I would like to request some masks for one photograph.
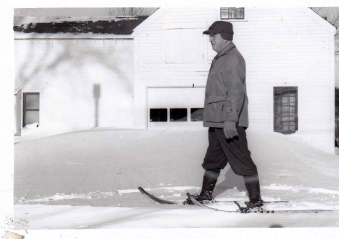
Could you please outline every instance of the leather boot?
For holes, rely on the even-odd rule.
[[[207,200],[211,201],[213,198],[212,199],[212,194],[214,190],[217,180],[215,179],[210,178],[206,176],[204,176],[203,181],[202,189],[199,196],[202,200]]]
[[[205,176],[204,175],[203,180],[202,189],[199,195],[198,194],[192,195],[196,200],[202,203],[206,202],[207,201],[212,201],[213,199],[212,194],[214,190],[217,180],[218,179],[213,179],[209,177]],[[185,205],[194,205],[194,203],[188,198],[187,200],[182,203]]]
[[[247,206],[252,208],[256,207],[260,207],[263,206],[263,200],[261,200],[260,188],[260,184],[259,181],[257,182],[249,183],[245,183],[246,189],[247,189],[250,201],[245,203]]]

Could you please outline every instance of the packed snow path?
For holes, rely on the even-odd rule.
[[[168,200],[183,201],[186,197],[186,192],[199,193],[203,171],[201,165],[207,146],[207,131],[162,131],[94,129],[86,131],[81,131],[25,141],[25,137],[15,145],[15,216],[17,229],[78,228],[117,228],[216,227],[301,227],[318,226],[337,227],[339,223],[339,215],[335,213],[277,215],[247,214],[231,215],[191,206],[165,206],[153,204],[137,191],[137,186],[143,186],[154,194]],[[308,208],[339,209],[339,157],[318,150],[298,139],[297,135],[291,136],[247,130],[249,145],[254,160],[259,169],[263,200],[289,200],[290,204],[266,205],[272,208],[284,208],[303,209]],[[227,166],[221,173],[214,195],[217,200],[247,200],[246,193],[242,177],[235,175]],[[214,207],[236,209],[236,205],[219,203]]]

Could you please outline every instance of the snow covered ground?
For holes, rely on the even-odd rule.
[[[15,229],[74,229],[78,228],[95,229],[126,228],[228,228],[259,227],[263,228],[274,227],[339,227],[339,216],[337,212],[327,212],[315,214],[229,214],[191,206],[164,206],[154,204],[138,192],[137,187],[142,186],[153,194],[169,200],[182,201],[186,199],[186,192],[197,193],[200,189],[203,172],[201,165],[208,144],[206,128],[200,131],[163,131],[141,130],[120,130],[105,128],[99,128],[43,137],[43,133],[37,134],[40,138],[33,137],[29,134],[15,138],[15,176],[14,180],[15,212]],[[300,140],[297,136],[288,136],[276,133],[269,133],[247,130],[249,146],[259,171],[263,200],[289,200],[288,204],[266,204],[267,209],[298,209],[315,208],[339,210],[339,156],[325,153]],[[246,193],[242,177],[235,175],[227,166],[221,173],[214,195],[218,201],[233,200],[247,200]],[[237,205],[221,202],[212,206],[217,208],[235,210]]]

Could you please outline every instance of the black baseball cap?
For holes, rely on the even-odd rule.
[[[233,31],[233,27],[232,23],[228,22],[220,21],[216,21],[209,27],[210,28],[202,33],[205,34],[216,34],[220,33],[223,39],[228,40],[233,40],[233,36],[234,32]]]

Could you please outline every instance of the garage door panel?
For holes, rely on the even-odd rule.
[[[205,88],[148,88],[148,129],[193,129],[202,128],[202,110],[204,103]]]

